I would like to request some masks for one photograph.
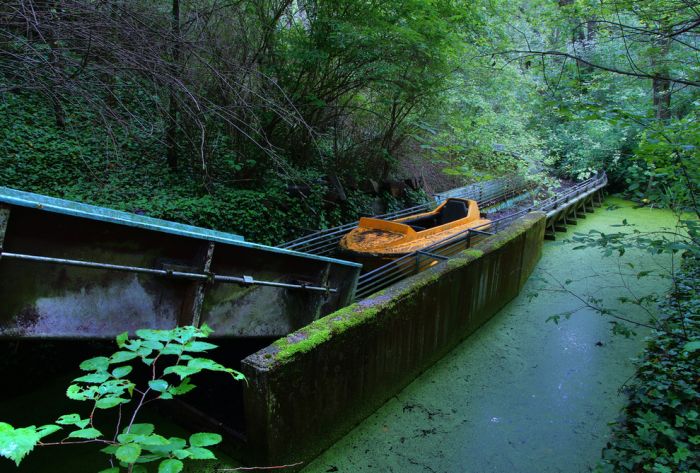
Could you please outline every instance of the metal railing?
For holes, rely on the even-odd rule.
[[[529,211],[525,209],[516,213],[493,221],[487,224],[462,231],[421,250],[400,257],[378,268],[360,275],[356,292],[356,299],[362,299],[407,277],[421,272],[439,263],[448,259],[486,237],[496,234],[515,220]]]
[[[538,210],[550,213],[558,211],[576,203],[579,198],[604,187],[607,183],[607,175],[601,171],[591,178],[552,197],[481,226],[462,231],[421,250],[405,255],[369,272],[362,274],[359,278],[356,293],[356,300],[362,299],[395,283],[407,277],[421,272],[446,260],[488,236],[494,235],[506,228],[513,222],[531,211]]]
[[[211,272],[197,272],[141,267],[89,261],[24,254],[0,251],[0,257],[4,259],[11,259],[43,263],[59,264],[65,266],[72,266],[106,270],[118,271],[167,277],[177,279],[184,279],[205,282],[212,282],[231,283],[246,286],[256,285],[282,288],[324,292],[329,293],[336,293],[337,289],[324,286],[319,286],[307,284],[294,284],[275,281],[259,280],[249,275],[237,276],[215,274]]]
[[[373,218],[391,220],[418,213],[430,211],[445,200],[452,197],[476,200],[482,209],[521,194],[532,186],[526,179],[518,177],[509,179],[500,179],[474,184],[435,195],[434,201],[389,213],[374,216]],[[336,250],[341,239],[345,234],[357,227],[357,221],[327,229],[318,231],[291,241],[283,243],[278,247],[292,250],[321,255],[327,255]]]
[[[569,207],[571,203],[578,201],[582,197],[590,192],[594,192],[607,185],[608,181],[607,175],[603,170],[594,176],[573,187],[555,195],[537,205],[537,209],[548,213],[548,219],[552,214],[560,209]]]

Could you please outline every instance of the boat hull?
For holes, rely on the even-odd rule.
[[[343,257],[362,263],[365,271],[412,253],[424,250],[451,238],[457,238],[471,229],[488,230],[490,221],[481,217],[476,201],[460,199],[450,199],[433,211],[414,215],[391,221],[364,218],[360,219],[358,226],[343,237],[339,245]]]

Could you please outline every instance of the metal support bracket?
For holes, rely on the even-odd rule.
[[[449,259],[448,257],[429,252],[423,251],[416,251],[416,253],[421,255],[430,257],[439,260],[444,261]]]
[[[479,230],[473,229],[469,229],[469,232],[471,232],[479,234],[488,236],[492,236],[496,234],[494,232],[490,232]]]

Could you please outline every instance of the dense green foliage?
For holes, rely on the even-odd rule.
[[[205,325],[201,328],[187,326],[169,330],[137,330],[135,338],[130,338],[126,332],[116,337],[118,350],[109,357],[101,356],[82,361],[79,368],[87,373],[75,379],[65,393],[70,400],[90,402],[92,406],[88,415],[73,413],[62,415],[52,424],[17,428],[0,421],[0,456],[13,460],[18,466],[23,458],[37,446],[93,443],[109,456],[109,466],[102,473],[145,472],[144,464],[158,462],[159,473],[177,473],[184,468],[183,460],[206,460],[216,458],[208,448],[221,442],[221,435],[212,433],[193,433],[188,440],[176,437],[167,438],[156,433],[154,424],[136,422],[138,414],[146,403],[158,400],[168,400],[192,391],[196,386],[190,382],[192,376],[205,371],[228,373],[236,380],[245,380],[243,375],[208,358],[204,358],[199,355],[217,347],[213,344],[199,340],[208,336],[212,331]],[[118,409],[118,417],[112,433],[107,434],[98,412]],[[48,442],[43,438],[70,428],[68,433],[62,433],[59,440]],[[145,366],[146,375],[134,373],[134,361]]]
[[[207,189],[185,168],[172,173],[158,161],[158,144],[146,136],[118,135],[115,139],[113,153],[105,154],[104,143],[92,134],[93,118],[86,109],[77,109],[67,117],[71,127],[59,129],[41,99],[24,96],[8,95],[0,106],[0,148],[5,152],[0,158],[0,183],[15,188],[95,204],[200,226],[238,233],[253,241],[264,243],[277,243],[311,230],[346,222],[362,214],[371,214],[373,197],[356,190],[347,190],[347,201],[335,204],[326,200],[328,185],[320,180],[323,176],[310,170],[306,174],[307,180],[313,183],[303,198],[289,194],[286,185],[288,181],[273,174],[260,178],[254,186],[239,186],[223,181]],[[382,195],[384,201],[396,207],[407,206],[425,197],[415,194],[407,194],[397,201],[387,194]],[[293,226],[277,225],[281,221],[295,222]]]
[[[680,0],[600,3],[592,0],[516,2],[486,1],[342,2],[274,0],[254,4],[182,1],[179,12],[182,29],[172,32],[168,15],[171,4],[133,2],[117,11],[93,9],[87,2],[67,3],[64,17],[38,3],[33,16],[8,7],[0,13],[43,35],[31,35],[17,25],[3,30],[7,54],[0,68],[0,184],[242,233],[254,241],[277,242],[311,229],[339,223],[370,211],[371,197],[358,191],[360,181],[432,175],[432,188],[540,168],[571,178],[583,178],[604,167],[615,182],[642,198],[665,203],[670,198],[687,203],[699,180],[697,99],[692,5]],[[341,180],[350,200],[328,201],[327,175]],[[259,223],[279,221],[281,210],[298,224],[294,230]],[[154,47],[145,51],[132,35],[152,39]],[[148,18],[153,28],[144,32],[132,18]],[[176,172],[166,166],[172,150],[177,156]],[[88,49],[81,35],[85,28],[94,35]],[[46,40],[50,34],[62,34],[63,42]],[[304,188],[302,195],[288,192],[288,186]],[[150,61],[152,68],[130,66]],[[43,47],[53,54],[36,56]]]
[[[700,174],[700,2],[684,0],[525,0],[415,0],[403,1],[317,0],[92,2],[71,0],[54,9],[51,2],[33,0],[0,4],[0,185],[76,200],[237,233],[253,241],[275,244],[315,229],[327,227],[426,198],[422,191],[390,195],[388,182],[423,177],[429,192],[495,176],[552,174],[573,179],[584,179],[601,168],[607,171],[613,187],[644,205],[666,206],[684,212],[676,239],[625,232],[579,236],[581,244],[599,246],[607,253],[623,252],[631,245],[652,252],[699,254],[698,230]],[[686,318],[696,321],[695,298],[676,294],[652,325],[660,333],[649,349],[632,398],[628,422],[619,427],[605,457],[616,471],[676,471],[698,469],[686,451],[697,450],[697,400],[680,381],[697,368],[697,352],[682,349],[677,330]],[[697,288],[698,272],[689,268],[678,283]],[[684,333],[684,343],[693,343],[698,332]],[[678,418],[672,418],[670,407],[684,409]]]
[[[700,471],[700,456],[696,455],[700,447],[700,385],[698,378],[700,371],[700,265],[696,258],[689,258],[682,272],[678,276],[675,289],[671,296],[662,306],[661,315],[666,325],[665,330],[656,332],[646,348],[635,381],[627,387],[630,399],[623,421],[615,425],[612,438],[603,454],[604,462],[598,467],[599,471],[631,472],[650,471],[661,473]]]

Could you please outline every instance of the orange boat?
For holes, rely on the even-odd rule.
[[[432,211],[413,215],[389,221],[373,218],[361,218],[357,227],[343,237],[340,242],[341,250],[349,256],[363,261],[394,259],[409,253],[423,249],[468,229],[478,227],[487,228],[490,220],[482,218],[476,201],[456,198],[450,198]]]

